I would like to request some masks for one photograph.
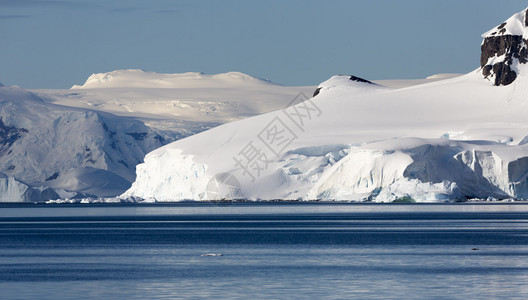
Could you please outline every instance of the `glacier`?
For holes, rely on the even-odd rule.
[[[465,75],[403,88],[391,88],[358,79],[354,76],[334,76],[319,86],[315,96],[273,112],[229,123],[156,149],[145,157],[145,162],[137,166],[137,179],[121,197],[159,201],[234,199],[265,200],[277,199],[375,201],[380,202],[418,202],[463,201],[474,198],[507,199],[528,199],[528,67],[519,56],[513,55],[505,62],[515,73],[515,79],[499,85],[494,79],[500,75],[482,73],[487,66],[498,62],[492,59],[486,60],[481,67]],[[516,21],[527,19],[526,10],[514,16],[515,23],[498,34],[508,39],[511,34],[526,36],[528,23]],[[228,177],[237,179],[226,186],[218,177]],[[208,193],[212,186],[216,186],[215,193]],[[515,46],[525,50],[526,44]],[[503,49],[506,54],[512,49]]]
[[[145,154],[167,143],[205,130],[227,122],[282,108],[299,90],[310,91],[315,87],[286,87],[237,72],[233,72],[210,75],[199,73],[163,74],[132,69],[93,74],[84,83],[65,90],[27,90],[14,86],[0,85],[0,202],[38,202],[68,198],[74,201],[81,199],[111,199],[127,190],[135,179],[135,166],[142,162]]]

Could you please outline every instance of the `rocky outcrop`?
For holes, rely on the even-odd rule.
[[[508,85],[516,80],[518,73],[517,64],[526,64],[528,61],[528,40],[526,34],[528,31],[528,15],[526,10],[513,16],[505,22],[483,35],[484,40],[481,46],[481,58],[480,62],[483,76],[491,81],[497,86],[504,85]]]

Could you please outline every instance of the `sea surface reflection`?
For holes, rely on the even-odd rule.
[[[181,298],[328,299],[360,298],[365,299],[413,299],[436,298],[456,299],[481,298],[528,298],[528,204],[372,205],[344,204],[261,203],[225,205],[184,203],[167,205],[1,205],[0,210],[0,290],[2,299],[177,299]],[[216,256],[202,256],[205,254],[223,254]]]

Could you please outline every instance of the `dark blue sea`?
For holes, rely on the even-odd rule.
[[[136,205],[125,204],[101,205],[62,205],[36,204],[0,206],[0,299],[340,299],[528,299],[528,204],[441,204],[429,205],[389,204],[255,203],[213,204],[209,203],[182,203],[178,204]]]

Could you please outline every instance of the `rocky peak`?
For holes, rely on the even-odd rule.
[[[510,84],[517,78],[518,72],[518,64],[526,64],[528,60],[528,9],[514,15],[506,21],[483,35],[484,40],[481,46],[481,66],[484,77],[491,81],[497,86]]]

